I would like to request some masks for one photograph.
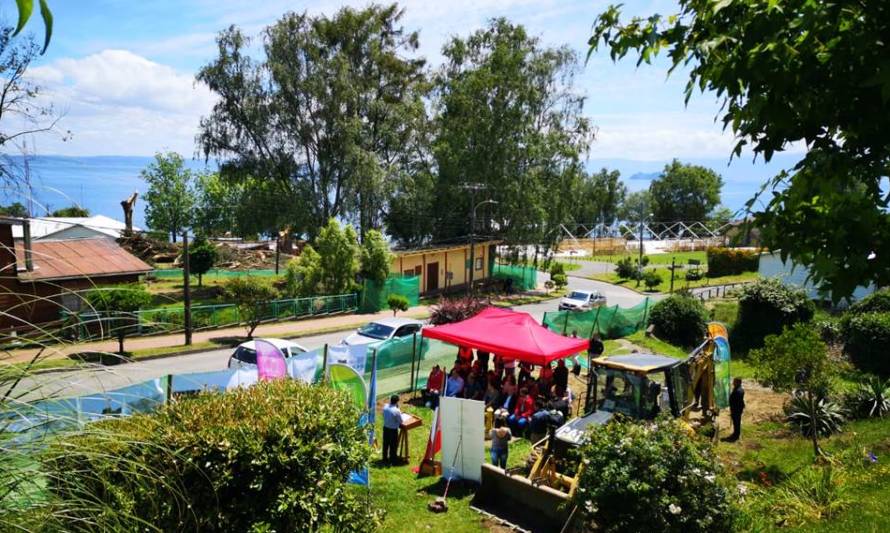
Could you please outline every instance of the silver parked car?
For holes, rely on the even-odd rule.
[[[584,310],[589,310],[593,308],[606,305],[606,297],[597,291],[574,290],[568,295],[560,300],[559,306],[559,310],[579,311]]]

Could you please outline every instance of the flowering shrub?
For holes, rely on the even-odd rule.
[[[578,452],[584,466],[573,501],[583,518],[585,529],[610,532],[645,531],[731,531],[734,516],[728,489],[718,480],[719,466],[708,442],[697,437],[680,420],[660,419],[652,423],[639,423],[635,421],[616,421],[592,430],[587,441]]]
[[[463,321],[474,316],[483,310],[486,306],[485,302],[473,297],[462,297],[464,298],[447,299],[443,299],[431,309],[430,322],[431,325],[440,325]]]

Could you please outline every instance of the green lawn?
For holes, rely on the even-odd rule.
[[[645,256],[649,258],[649,263],[655,265],[659,264],[670,265],[673,258],[677,265],[686,265],[690,259],[700,261],[702,266],[707,264],[707,256],[705,251],[695,251],[693,252],[682,252],[651,254]],[[601,255],[580,257],[575,260],[610,262],[615,263],[625,257],[629,257],[633,260],[638,259],[639,255],[638,253],[625,252],[620,254]]]
[[[714,286],[753,281],[760,276],[755,272],[748,272],[738,275],[725,276],[714,278],[703,277],[702,279],[694,281],[686,281],[683,271],[678,270],[675,274],[674,285],[674,291],[681,289]],[[592,279],[602,281],[622,286],[640,292],[647,292],[645,285],[634,280],[627,280],[619,278],[615,272],[596,274],[588,277]],[[669,292],[671,287],[671,272],[669,268],[664,267],[646,268],[647,272],[653,270],[661,276],[662,282],[651,292]]]
[[[563,267],[565,272],[569,272],[577,270],[581,268],[581,265],[571,259],[566,261],[558,261]],[[538,270],[544,271],[544,265],[539,263],[538,266]],[[533,267],[533,264],[528,262],[523,265],[529,267]]]
[[[483,516],[469,508],[474,492],[459,483],[453,483],[448,494],[449,512],[438,514],[427,511],[427,505],[444,492],[444,481],[436,477],[419,478],[411,470],[419,464],[426,446],[432,412],[429,408],[402,405],[402,411],[417,415],[423,419],[424,425],[409,432],[411,461],[409,465],[390,467],[380,465],[380,450],[375,451],[370,472],[371,485],[370,494],[372,505],[387,510],[381,531],[397,533],[405,531],[448,531],[448,533],[485,531]],[[509,467],[522,465],[532,449],[530,443],[522,438],[510,443]],[[378,423],[378,439],[382,434],[382,418]],[[444,470],[448,466],[440,454]],[[488,457],[486,442],[486,462]]]

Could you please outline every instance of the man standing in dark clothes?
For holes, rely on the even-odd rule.
[[[741,378],[735,378],[733,381],[733,389],[729,397],[730,414],[733,426],[733,433],[728,437],[722,440],[728,442],[734,442],[739,439],[741,431],[741,420],[743,411],[745,407],[744,395],[744,391]]]
[[[568,388],[568,369],[566,366],[564,359],[559,359],[557,363],[557,367],[553,371],[553,383],[557,386],[564,390]]]

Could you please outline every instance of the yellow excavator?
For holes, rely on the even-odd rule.
[[[584,414],[563,424],[559,413],[552,412],[548,420],[548,435],[535,444],[528,473],[506,471],[488,464],[482,465],[482,484],[472,503],[474,508],[519,528],[534,531],[561,531],[571,518],[571,510],[564,504],[571,499],[584,466],[570,459],[570,450],[582,444],[590,427],[607,423],[617,414],[636,420],[651,420],[664,411],[693,424],[715,422],[720,407],[725,406],[728,395],[728,374],[729,348],[725,326],[712,322],[708,327],[708,338],[684,359],[652,354],[630,354],[596,358],[591,360]]]

